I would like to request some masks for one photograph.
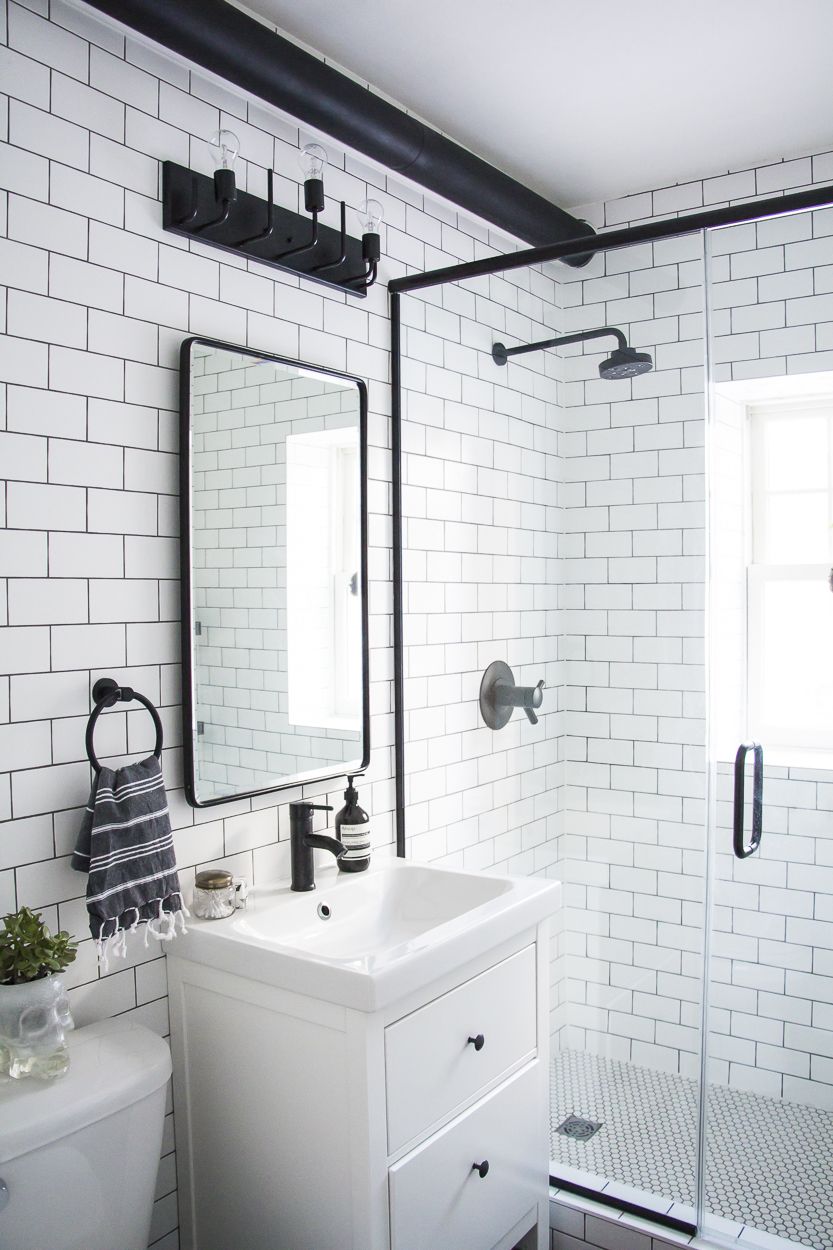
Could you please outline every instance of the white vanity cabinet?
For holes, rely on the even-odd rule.
[[[543,1250],[548,1244],[548,1138],[547,925],[544,921],[485,952],[464,966],[383,1007],[360,1011],[171,954],[168,959],[182,1250],[513,1250]]]

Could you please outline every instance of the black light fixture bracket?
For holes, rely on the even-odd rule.
[[[368,288],[368,265],[362,239],[347,236],[343,204],[340,230],[321,225],[315,211],[312,218],[274,204],[271,197],[266,200],[238,189],[234,198],[218,203],[216,178],[199,174],[171,161],[163,163],[162,193],[164,229],[275,268],[363,298]]]

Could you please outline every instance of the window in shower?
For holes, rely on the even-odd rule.
[[[829,714],[833,701],[833,599],[829,580],[833,563],[833,398],[802,403],[788,401],[748,407],[750,504],[750,536],[747,575],[748,645],[748,722],[756,737],[766,742],[770,751],[791,753],[796,763],[810,751],[833,750],[833,723]]]

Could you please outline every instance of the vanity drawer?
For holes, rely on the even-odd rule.
[[[537,1060],[389,1169],[391,1250],[490,1250],[547,1193],[548,1169],[545,1116],[546,1108]],[[472,1166],[488,1162],[488,1172],[482,1177]]]
[[[388,1146],[391,1155],[435,1123],[459,1109],[510,1068],[536,1051],[536,965],[534,944],[386,1028],[385,1034]],[[480,1050],[468,1038],[483,1037]]]

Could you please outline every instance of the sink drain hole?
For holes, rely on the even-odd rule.
[[[331,916],[331,909],[329,905],[323,902],[317,906],[317,915],[323,920],[328,920]]]

